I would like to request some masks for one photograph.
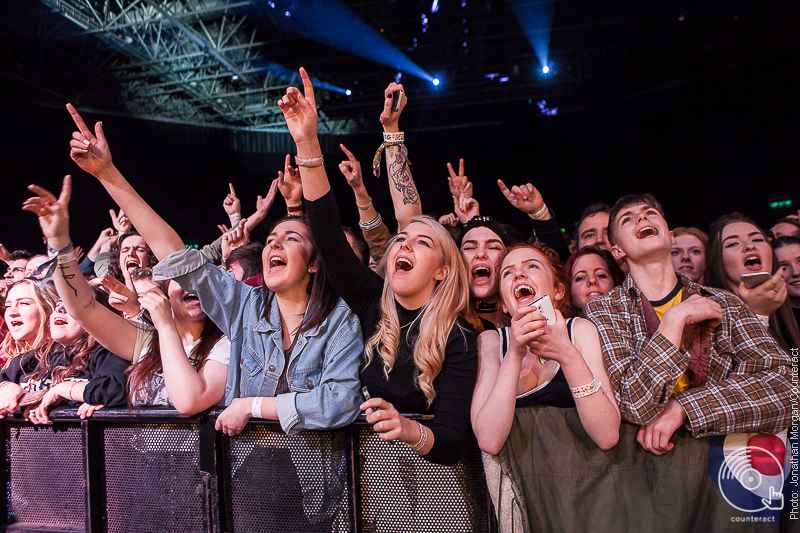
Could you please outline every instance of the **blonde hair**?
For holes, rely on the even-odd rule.
[[[437,395],[432,383],[442,369],[448,337],[461,312],[467,308],[469,301],[469,290],[467,270],[459,250],[449,233],[435,220],[427,216],[417,216],[410,221],[424,224],[433,230],[439,242],[442,253],[442,263],[447,269],[444,279],[437,283],[432,294],[413,323],[417,323],[419,334],[413,341],[414,346],[413,359],[419,372],[416,379],[430,406]],[[396,359],[401,334],[394,293],[387,280],[384,285],[381,301],[381,316],[376,333],[366,342],[365,357],[368,365],[376,356],[381,359],[387,379]],[[380,268],[385,270],[389,253],[382,258]],[[396,236],[387,244],[387,251],[395,244]],[[412,330],[409,326],[406,335]]]
[[[35,349],[45,347],[49,352],[49,345],[53,342],[50,336],[49,322],[50,316],[55,308],[58,297],[51,281],[40,288],[40,280],[29,278],[24,278],[11,285],[7,292],[7,296],[15,286],[23,284],[30,285],[33,289],[34,297],[40,312],[40,324],[34,341],[30,343],[23,340],[17,340],[13,338],[9,330],[2,343],[2,350],[5,355],[11,357]]]

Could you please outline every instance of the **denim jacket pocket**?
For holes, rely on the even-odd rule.
[[[300,392],[308,392],[320,385],[323,369],[322,363],[311,368],[297,369],[291,374],[290,383],[293,390]]]

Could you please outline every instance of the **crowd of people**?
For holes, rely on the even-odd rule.
[[[119,208],[110,212],[112,225],[85,254],[70,239],[71,177],[66,176],[59,196],[33,184],[23,209],[38,217],[48,253],[0,250],[6,264],[0,356],[0,417],[20,410],[32,423],[50,423],[49,410],[62,403],[76,405],[82,418],[103,407],[170,406],[187,415],[224,405],[215,426],[230,437],[241,433],[251,417],[277,420],[286,433],[343,427],[362,413],[382,440],[403,442],[415,453],[434,464],[455,465],[477,439],[489,479],[509,441],[536,430],[525,409],[548,405],[575,413],[587,446],[609,451],[620,445],[622,422],[637,426],[635,440],[646,453],[668,454],[681,428],[696,438],[740,432],[780,433],[792,423],[791,389],[797,382],[797,348],[800,344],[800,220],[795,216],[780,219],[767,232],[741,213],[724,214],[708,230],[669,226],[659,201],[648,193],[625,196],[613,205],[591,204],[575,225],[574,238],[565,235],[539,191],[531,184],[498,185],[511,205],[530,216],[531,228],[515,228],[481,212],[463,165],[448,170],[455,211],[435,219],[425,215],[410,169],[399,120],[407,101],[401,85],[389,84],[380,120],[385,134],[372,167],[377,175],[384,157],[398,228],[393,235],[375,208],[364,185],[360,162],[342,145],[345,157],[338,167],[355,194],[360,232],[343,226],[328,179],[317,135],[317,112],[311,82],[302,68],[303,91],[291,86],[278,103],[297,148],[294,167],[289,156],[252,216],[244,218],[233,186],[222,204],[231,221],[217,240],[201,249],[187,248],[179,235],[146,203],[115,165],[100,122],[91,130],[72,106],[67,106],[77,126],[70,142],[70,157],[83,170],[98,179]],[[266,217],[280,193],[287,213],[274,224],[265,243],[250,242],[250,231]],[[537,456],[518,468],[535,469],[549,457]],[[413,421],[402,413],[433,414],[429,421]]]

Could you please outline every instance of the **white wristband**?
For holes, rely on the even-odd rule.
[[[262,418],[261,409],[261,405],[264,397],[254,397],[252,403],[252,417],[257,418]]]

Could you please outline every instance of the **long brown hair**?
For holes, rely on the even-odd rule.
[[[49,321],[50,316],[55,308],[55,303],[58,298],[51,280],[40,287],[41,280],[33,278],[24,278],[12,284],[6,292],[6,299],[13,288],[18,285],[25,284],[29,285],[33,288],[34,298],[40,313],[40,326],[32,343],[14,339],[9,330],[2,343],[2,349],[5,354],[12,357],[25,352],[36,349],[45,352],[51,352],[53,341],[50,336]]]

